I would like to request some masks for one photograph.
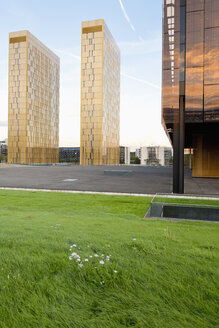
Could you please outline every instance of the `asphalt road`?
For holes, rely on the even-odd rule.
[[[69,166],[15,166],[11,165],[4,167],[0,167],[0,187],[44,189],[63,190],[86,191],[108,192],[127,193],[155,194],[156,193],[172,193],[172,167],[154,167],[132,166],[79,166],[75,165]],[[192,178],[190,170],[185,170],[185,193],[190,194],[219,196],[219,179]]]

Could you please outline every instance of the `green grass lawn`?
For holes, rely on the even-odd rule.
[[[167,203],[176,204],[193,205],[210,206],[219,207],[219,198],[218,200],[206,199],[199,199],[177,198],[169,198],[165,197],[155,196],[153,200],[153,203]]]
[[[219,227],[218,223],[192,222],[173,222],[157,220],[142,219],[150,204],[151,198],[123,196],[109,196],[19,191],[0,191],[0,328],[54,327],[99,328],[139,327],[146,328],[219,328],[219,309],[218,284],[219,266]],[[77,262],[74,257],[69,257],[73,252],[79,254],[81,262]],[[69,250],[73,243],[77,246]]]

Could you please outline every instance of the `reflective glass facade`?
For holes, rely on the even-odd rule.
[[[9,88],[8,111],[8,163],[53,163],[58,162],[59,132],[59,74],[60,68],[59,58],[38,40],[29,31],[14,32],[9,34]]]
[[[119,164],[120,159],[119,150],[120,107],[120,52],[111,34],[103,20],[82,22],[81,49],[81,125],[80,148],[80,163],[83,165],[92,165]]]
[[[173,139],[173,133],[174,122],[178,122],[179,118],[179,97],[184,94],[185,104],[184,114],[185,130],[185,148],[194,148],[194,159],[193,172],[195,177],[198,168],[198,176],[219,176],[219,145],[212,148],[209,140],[218,138],[217,131],[219,128],[219,0],[164,0],[163,13],[163,65],[162,114],[164,127],[170,139]],[[198,141],[201,138],[203,144],[201,147]],[[196,160],[197,153],[199,160]],[[182,83],[184,77],[184,87]],[[200,158],[203,157],[201,162]],[[214,155],[212,151],[214,149]]]
[[[185,63],[186,73],[186,98],[185,121],[193,123],[196,122],[219,121],[219,100],[218,96],[219,80],[219,1],[215,0],[191,0],[185,1],[186,7],[186,59]],[[180,31],[182,27],[180,29],[180,0],[164,0],[164,7],[163,34],[163,114],[166,124],[173,122],[173,111],[178,108],[179,84],[179,77],[178,70],[180,66]]]

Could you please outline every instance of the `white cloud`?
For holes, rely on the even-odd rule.
[[[134,42],[124,41],[119,42],[119,46],[121,50],[122,56],[129,56],[144,55],[154,53],[156,52],[157,53],[162,51],[162,42],[161,38],[158,37],[151,40],[144,40],[142,39]]]
[[[161,87],[155,84],[145,80],[137,78],[133,76],[127,75],[129,74],[121,73],[122,76],[127,78],[130,79],[131,79],[140,83],[142,83],[154,88],[157,89],[161,90]]]
[[[7,127],[8,109],[8,80],[7,75],[5,75],[0,78],[0,138],[1,140],[7,137]],[[2,69],[0,64],[0,72],[4,72],[4,68]]]
[[[0,127],[7,127],[8,126],[8,122],[6,121],[0,121]]]
[[[67,56],[72,57],[78,61],[81,61],[81,57],[80,56],[75,54],[68,50],[57,49],[53,48],[53,51],[59,54]]]
[[[0,67],[2,64],[2,67],[6,65],[7,68],[8,61],[6,60],[0,60]]]
[[[125,77],[125,78],[134,80],[137,82],[142,83],[157,89],[161,90],[161,87],[146,80],[137,78],[134,76],[121,72],[121,76]],[[55,49],[53,50],[61,54],[75,58],[77,61],[81,61],[81,57],[67,50]],[[66,73],[62,75],[63,80],[65,81],[68,76],[69,83],[73,76],[75,80],[75,74],[70,73],[68,72],[64,72]],[[142,44],[142,42],[128,43],[130,42],[123,42],[122,45],[127,45],[134,48],[140,44]],[[148,44],[148,42],[143,42],[145,45],[145,43]],[[81,72],[77,71],[75,72],[81,74],[79,73]]]
[[[152,145],[169,145],[169,142],[166,136],[163,128],[161,122],[161,97],[160,92],[155,94],[154,94],[153,90],[151,93],[147,92],[147,86],[141,85],[137,88],[133,85],[125,83],[122,88],[121,106],[120,113],[120,144],[126,146],[136,147]],[[135,95],[133,98],[133,93]]]

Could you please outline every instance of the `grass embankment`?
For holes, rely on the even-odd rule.
[[[183,222],[175,222],[148,220],[142,219],[152,199],[139,197],[126,197],[35,192],[0,191],[0,327],[15,328],[45,327],[108,328],[130,327],[155,328],[215,328],[219,326],[218,315],[219,311],[218,286],[218,239],[219,225],[215,223]],[[80,256],[80,262],[76,260],[77,256],[69,257],[73,252]],[[76,246],[69,251],[71,244]]]

